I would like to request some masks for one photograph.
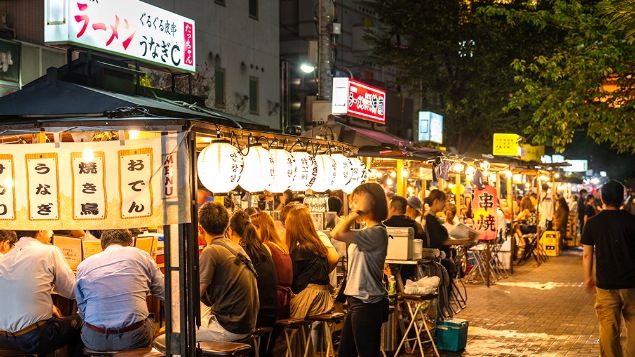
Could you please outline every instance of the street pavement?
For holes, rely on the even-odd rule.
[[[595,296],[583,292],[582,248],[567,249],[560,257],[550,257],[548,261],[538,266],[533,260],[514,267],[514,274],[505,279],[500,280],[488,288],[485,284],[467,284],[468,301],[467,308],[455,315],[455,318],[466,319],[469,323],[467,347],[463,352],[440,352],[442,357],[469,356],[508,356],[513,357],[528,356],[599,356],[599,330],[593,307]],[[425,356],[434,356],[432,348],[424,348]]]

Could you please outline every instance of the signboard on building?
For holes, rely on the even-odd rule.
[[[195,72],[195,24],[192,20],[143,2],[134,0],[82,1],[60,0],[46,0],[45,4],[44,17],[45,43],[51,45],[76,45],[186,71]]]
[[[541,157],[544,156],[545,150],[544,146],[534,146],[527,144],[523,144],[521,147],[521,151],[520,160],[529,162],[531,161],[536,162],[541,162]]]
[[[383,124],[386,122],[386,113],[385,109],[386,101],[386,92],[382,90],[354,80],[344,77],[337,77],[333,79],[332,104],[332,114],[336,114],[346,115]]]
[[[420,111],[418,116],[419,124],[419,130],[418,141],[427,141],[442,144],[443,134],[443,116],[429,111]]]
[[[518,157],[521,155],[519,142],[521,138],[518,134],[498,133],[494,133],[493,138],[493,155],[498,156],[507,156]]]
[[[54,143],[22,145],[17,152],[14,145],[0,144],[0,229],[18,230],[61,229],[97,229],[145,227],[189,222],[187,166],[183,134],[146,139],[128,140],[122,145],[119,141],[97,142],[59,143],[59,147]]]
[[[474,197],[472,204],[472,209],[474,216],[474,227],[480,234],[478,239],[485,240],[495,240],[497,236],[497,214],[496,214],[498,206],[496,187],[485,185],[482,190],[475,186]]]
[[[588,169],[588,161],[586,160],[567,160],[567,161],[570,165],[571,166],[566,166],[561,169],[566,172],[586,172]]]

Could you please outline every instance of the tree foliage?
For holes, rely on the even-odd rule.
[[[493,132],[506,132],[522,134],[522,129],[531,121],[531,112],[518,110],[503,111],[513,93],[521,89],[523,83],[514,81],[516,74],[511,65],[516,58],[521,63],[532,60],[536,53],[550,53],[562,39],[566,32],[562,30],[555,31],[528,21],[512,21],[510,14],[514,11],[527,11],[519,5],[510,4],[499,7],[492,1],[469,2],[440,0],[376,0],[376,12],[385,28],[369,32],[365,39],[371,43],[380,64],[395,66],[399,72],[398,83],[423,97],[423,110],[431,110],[444,116],[444,145],[457,147],[460,152],[475,151],[490,152]]]
[[[524,9],[509,9],[502,6],[492,6],[483,11],[487,14],[506,17],[509,23],[525,23],[556,31],[564,31],[565,35],[562,42],[550,53],[539,53],[531,60],[517,59],[512,66],[518,73],[515,81],[523,86],[514,94],[507,107],[507,111],[532,110],[532,122],[525,130],[536,143],[552,145],[557,151],[563,151],[566,144],[571,143],[576,130],[586,130],[587,135],[599,143],[607,142],[620,151],[635,152],[635,132],[634,90],[635,48],[626,38],[623,24],[618,24],[609,16],[605,16],[607,7],[598,7],[597,3],[572,0],[566,1],[553,1],[550,9],[536,9],[529,6]]]

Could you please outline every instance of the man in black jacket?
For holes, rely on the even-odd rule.
[[[406,198],[399,196],[394,196],[391,200],[389,204],[389,219],[383,222],[387,227],[413,227],[415,232],[414,239],[425,239],[425,234],[421,225],[413,219],[406,215],[406,208],[408,204]]]

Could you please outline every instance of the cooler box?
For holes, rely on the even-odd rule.
[[[387,227],[387,232],[389,236],[386,260],[412,260],[412,249],[414,237],[414,228],[410,227]]]
[[[542,236],[540,240],[540,245],[541,243],[545,251],[547,256],[560,256],[559,245],[559,232],[555,231],[545,231]]]
[[[436,336],[437,340],[436,345],[439,350],[458,352],[466,348],[468,329],[468,321],[464,319],[449,318],[443,321],[437,321]]]

